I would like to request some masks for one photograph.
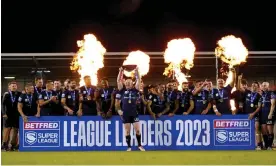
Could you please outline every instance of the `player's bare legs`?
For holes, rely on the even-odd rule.
[[[134,124],[133,122],[134,129],[135,131],[138,144],[138,147],[140,151],[144,151],[146,150],[142,147],[141,142],[141,133],[140,126],[140,122],[135,122]]]
[[[255,121],[255,126],[256,138],[257,146],[256,150],[261,150],[262,148],[261,149],[262,145],[261,134],[260,127],[260,123],[257,121]]]
[[[131,123],[125,123],[124,125],[125,131],[125,135],[128,148],[127,151],[131,151],[131,136],[130,135]]]

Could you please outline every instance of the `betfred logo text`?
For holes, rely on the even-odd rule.
[[[250,127],[250,123],[249,120],[214,120],[214,128],[246,128]]]
[[[59,129],[59,123],[57,122],[28,122],[24,123],[24,129],[28,130],[29,129]]]

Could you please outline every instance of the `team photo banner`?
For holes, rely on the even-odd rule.
[[[206,116],[200,115],[179,116],[171,117],[163,116],[157,120],[153,120],[150,116],[139,116],[141,128],[142,144],[146,150],[255,150],[255,129],[254,120],[248,120],[248,116],[244,115],[230,116],[232,115],[225,115],[220,117],[209,115]],[[38,118],[34,117],[29,117],[28,122],[24,123],[20,117],[20,151],[119,151],[126,150],[127,146],[124,134],[124,128],[120,116],[114,116],[109,120],[104,120],[98,116],[85,116],[81,117],[69,116],[46,116]],[[132,126],[131,133],[131,139],[133,150],[137,149],[136,135]]]

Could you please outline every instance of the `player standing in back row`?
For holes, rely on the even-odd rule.
[[[145,150],[141,145],[141,136],[139,119],[137,109],[137,101],[139,98],[139,92],[141,81],[140,75],[138,71],[138,68],[135,69],[136,83],[134,88],[133,85],[133,81],[130,79],[126,79],[124,83],[125,84],[125,88],[123,87],[123,83],[122,78],[124,70],[121,67],[118,75],[117,84],[119,92],[119,93],[116,94],[117,103],[116,101],[116,109],[123,120],[125,130],[126,140],[128,147],[127,151],[131,151],[131,138],[130,134],[131,124],[133,124],[136,135],[139,150],[141,151],[145,151]],[[120,109],[120,102],[122,102],[122,109]]]

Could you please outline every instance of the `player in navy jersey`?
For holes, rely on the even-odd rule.
[[[2,105],[2,110],[4,130],[3,136],[3,140],[2,149],[9,150],[15,150],[16,146],[16,141],[19,125],[19,114],[17,106],[18,106],[18,100],[21,93],[17,91],[17,83],[15,82],[10,82],[8,85],[9,89],[7,93],[6,91],[3,96]],[[8,147],[8,142],[10,134],[12,132],[10,140],[11,147]]]
[[[156,94],[156,86],[154,85],[149,85],[148,88],[148,93],[146,97],[146,115],[150,115],[154,118],[152,119],[156,119],[156,115],[152,109],[151,109],[153,97],[156,101],[157,96],[156,98],[157,94],[156,96],[157,92]]]
[[[131,138],[130,134],[131,124],[133,124],[135,132],[136,132],[136,136],[138,144],[138,147],[140,151],[145,151],[141,144],[141,133],[139,119],[137,109],[137,101],[139,98],[140,82],[141,80],[140,75],[138,71],[138,68],[135,69],[136,83],[134,88],[133,83],[134,82],[130,79],[126,79],[124,83],[125,87],[124,89],[123,84],[122,78],[124,70],[121,67],[118,76],[117,82],[119,93],[116,94],[116,99],[120,102],[122,102],[122,109],[120,109],[120,105],[117,101],[116,106],[119,115],[122,117],[124,125],[126,137],[126,140],[128,147],[127,151],[131,151]]]
[[[259,112],[261,109],[262,101],[262,97],[258,92],[259,87],[259,83],[257,82],[253,82],[251,86],[251,90],[249,90],[245,84],[245,82],[242,82],[238,81],[241,85],[236,87],[242,92],[242,103],[241,105],[243,106],[242,111],[243,114],[247,114],[249,115],[249,119],[255,119],[256,140],[257,144],[257,150],[261,150],[262,146],[260,129],[259,116]]]
[[[234,114],[244,114],[244,105],[243,107],[245,96],[244,97],[245,93],[244,92],[249,90],[250,92],[250,89],[248,89],[248,84],[246,79],[242,79],[242,75],[239,75],[238,78],[237,88],[236,91],[235,91],[231,94],[231,98],[234,99],[235,103],[235,108],[237,109],[231,112]]]
[[[194,114],[204,114],[202,115],[208,114],[209,111],[211,107],[211,105],[209,91],[205,89],[204,88],[208,85],[208,81],[207,80],[204,82],[197,82],[195,88],[192,93],[194,97],[195,106],[194,110]]]
[[[55,80],[54,83],[54,90],[57,94],[57,100],[61,101],[61,97],[62,97],[63,90],[61,86],[61,81],[59,80]],[[54,109],[53,116],[63,116],[65,113],[65,111],[60,101],[58,104],[56,104]]]
[[[177,89],[177,84],[175,82],[171,82],[167,84],[167,90],[165,92],[165,96],[167,97],[167,101],[169,101],[170,105],[170,111],[169,116],[173,116],[173,112],[176,112],[179,108],[179,101],[178,99],[179,95],[179,91]]]
[[[36,78],[35,79],[34,94],[35,98],[34,99],[37,103],[37,114],[34,116],[38,117],[40,116],[39,112],[40,114],[39,98],[39,96],[44,89],[43,88],[43,79],[39,77],[38,77]]]
[[[115,89],[109,86],[108,80],[106,78],[101,80],[101,85],[102,87],[99,92],[101,101],[101,113],[103,118],[111,118],[112,114],[115,114],[114,106],[115,100]]]
[[[82,116],[83,115],[87,116],[94,115],[94,116],[100,114],[100,103],[99,92],[97,88],[91,84],[91,77],[89,76],[85,76],[84,79],[85,85],[79,88],[79,101],[80,101],[79,105],[79,109],[77,113],[78,116]]]
[[[174,114],[179,115],[187,115],[191,113],[193,111],[194,107],[193,95],[192,94],[189,90],[189,86],[188,82],[183,82],[182,85],[182,90],[183,88],[182,92],[179,93],[177,97],[177,100],[179,100],[179,109],[169,114],[169,116],[173,116]]]
[[[269,83],[267,82],[265,82],[261,85],[263,85],[262,102],[262,106],[260,114],[260,122],[262,127],[262,131],[263,137],[265,143],[265,147],[269,150],[271,150],[274,137],[273,130],[273,126],[274,120],[273,120],[275,105],[276,95],[271,91],[269,91]]]
[[[69,83],[72,81],[70,79],[66,79],[64,82],[63,91],[70,89],[69,88]]]
[[[76,82],[75,80],[72,80],[68,81],[68,86],[66,90],[64,91],[63,92],[61,101],[63,108],[67,111],[67,115],[76,115],[77,112],[79,108],[79,92],[80,91],[76,90]]]
[[[40,110],[38,110],[39,112],[38,111],[39,116],[51,116],[55,110],[56,106],[59,102],[58,98],[58,94],[53,90],[53,82],[49,80],[46,84],[46,90],[42,91],[39,96],[39,102]]]
[[[216,115],[227,114],[232,114],[230,103],[231,92],[233,87],[234,87],[235,82],[236,78],[236,73],[234,68],[232,68],[231,67],[230,72],[232,72],[232,79],[230,83],[224,87],[225,81],[222,79],[218,79],[217,82],[218,89],[216,90],[214,89],[212,93],[213,101],[213,109],[216,114]]]
[[[28,118],[28,116],[33,116],[37,114],[37,104],[35,99],[34,88],[31,83],[29,83],[25,85],[25,91],[26,93],[20,95],[19,99],[18,100],[18,111],[25,122],[27,122]]]
[[[152,93],[148,95],[147,109],[154,118],[160,117],[168,112],[170,108],[169,107],[169,103],[164,95],[164,93],[165,87],[161,85],[161,86],[159,85],[157,90],[156,92],[156,87],[158,86],[151,86],[150,88],[152,89]]]
[[[163,112],[162,112],[158,114],[157,113],[157,117],[161,117],[163,115],[167,115],[169,113],[170,109],[170,101],[169,103],[168,98],[165,92],[166,88],[167,87],[163,84],[159,84],[157,93],[162,103],[162,107],[164,108]]]

